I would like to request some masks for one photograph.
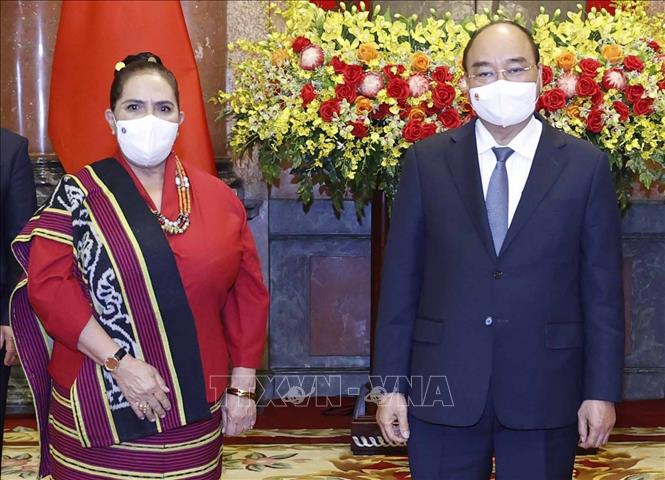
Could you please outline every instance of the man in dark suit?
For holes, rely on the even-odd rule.
[[[0,450],[2,445],[6,399],[10,368],[16,359],[16,352],[11,328],[9,324],[9,299],[20,270],[10,251],[10,244],[36,210],[36,201],[35,186],[32,167],[28,154],[28,140],[3,128],[0,132],[0,194],[2,215],[1,219],[0,272],[1,305],[0,316],[0,358],[2,374],[0,400]]]
[[[433,136],[408,148],[391,223],[385,259],[375,347],[373,383],[388,390],[379,402],[377,419],[386,440],[407,443],[414,479],[489,479],[495,455],[498,480],[571,479],[577,442],[587,448],[605,444],[615,420],[614,403],[620,401],[624,336],[621,270],[620,220],[607,156],[588,143],[553,128],[534,113],[541,71],[538,49],[528,31],[510,22],[498,22],[478,31],[468,44],[464,58],[469,98],[479,119],[455,130]]]

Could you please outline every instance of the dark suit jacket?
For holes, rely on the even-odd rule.
[[[18,268],[10,251],[11,242],[36,210],[36,203],[35,186],[32,166],[28,154],[28,143],[27,139],[6,129],[0,129],[0,187],[1,211],[0,280],[1,301],[0,324],[8,325],[8,304],[11,290],[15,284],[18,273]]]
[[[553,428],[576,423],[576,412],[584,399],[620,401],[624,345],[624,323],[621,269],[620,218],[607,156],[587,142],[562,133],[543,122],[543,130],[528,180],[499,256],[494,253],[481,184],[473,121],[462,128],[433,136],[410,147],[406,155],[386,248],[372,373],[378,376],[411,376],[412,386],[404,380],[384,386],[409,393],[410,413],[425,421],[455,426],[469,426],[478,421],[484,409],[490,385],[498,419],[507,427],[521,429]]]

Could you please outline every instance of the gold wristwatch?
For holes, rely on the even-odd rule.
[[[117,352],[107,358],[104,362],[103,366],[106,371],[112,373],[118,368],[120,360],[127,354],[126,350],[124,348],[120,348]]]

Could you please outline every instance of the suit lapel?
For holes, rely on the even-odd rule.
[[[566,159],[559,153],[559,149],[565,146],[565,137],[561,135],[542,118],[538,117],[544,126],[528,178],[516,211],[499,254],[503,255],[511,243],[528,221],[531,216],[557,179],[566,163]]]
[[[448,164],[453,178],[463,202],[488,253],[492,259],[496,258],[488,221],[479,167],[475,133],[475,122],[471,122],[451,133],[450,154]]]

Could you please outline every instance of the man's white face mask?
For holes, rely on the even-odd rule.
[[[505,127],[517,124],[525,120],[534,113],[537,99],[537,82],[512,82],[501,79],[489,84],[472,88],[469,91],[472,106],[477,115],[482,119],[494,125]]]
[[[116,121],[116,133],[119,146],[125,156],[134,163],[143,167],[153,167],[163,162],[170,153],[178,132],[179,124],[161,119],[153,115],[148,115],[137,119]]]

